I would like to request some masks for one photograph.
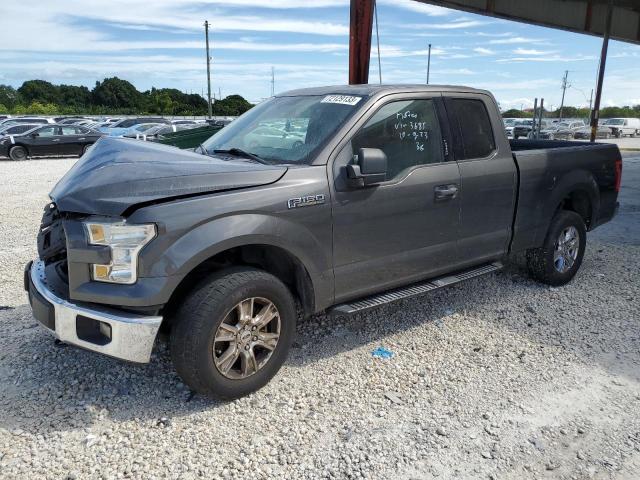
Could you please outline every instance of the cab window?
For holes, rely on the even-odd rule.
[[[387,180],[391,180],[401,177],[408,169],[420,165],[444,162],[442,135],[434,101],[430,99],[415,100],[395,101],[381,107],[356,134],[351,141],[353,155],[357,154],[360,148],[376,148],[381,150],[387,155]]]
[[[38,133],[40,137],[49,137],[54,136],[58,134],[58,128],[60,127],[49,126],[51,127],[44,127],[38,130],[37,133]]]

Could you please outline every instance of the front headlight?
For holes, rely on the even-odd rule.
[[[85,222],[90,244],[95,245],[105,245],[110,247],[111,253],[111,261],[108,265],[91,264],[92,279],[96,281],[126,284],[134,284],[137,279],[137,261],[140,250],[155,237],[156,233],[155,225],[151,224],[135,225],[130,225],[123,223],[105,223]]]

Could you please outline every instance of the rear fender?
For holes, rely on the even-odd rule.
[[[590,207],[588,214],[588,218],[592,220],[597,218],[600,205],[600,195],[598,186],[592,174],[586,170],[580,169],[571,171],[559,178],[556,178],[554,186],[544,206],[543,222],[537,236],[537,243],[542,244],[549,228],[552,219],[565,200],[572,194],[578,192],[582,192],[586,194],[589,199]]]

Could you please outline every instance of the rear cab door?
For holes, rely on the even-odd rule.
[[[79,155],[82,150],[82,140],[79,139],[83,136],[80,131],[79,127],[71,125],[61,126],[61,137],[59,151],[61,155]]]
[[[511,238],[517,192],[517,171],[509,143],[503,131],[500,113],[494,98],[484,92],[464,93],[444,92],[444,101],[449,121],[453,144],[453,153],[460,170],[461,182],[460,190],[461,212],[458,242],[458,248],[461,261],[467,266],[497,259],[507,252]]]

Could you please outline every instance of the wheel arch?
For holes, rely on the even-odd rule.
[[[593,175],[587,170],[580,169],[572,171],[560,178],[552,192],[550,199],[547,204],[547,221],[545,227],[545,237],[554,215],[561,210],[567,210],[576,212],[582,217],[588,230],[590,229],[596,219],[600,205],[600,192],[596,181]]]
[[[26,145],[26,144],[19,142],[15,142],[8,147],[7,153],[10,157],[10,153],[12,149],[16,147],[20,147],[24,148],[27,154],[27,157],[31,156],[30,155],[30,151],[29,146]]]
[[[204,278],[218,271],[239,266],[248,266],[263,270],[275,276],[287,286],[293,295],[299,302],[302,312],[306,316],[313,314],[316,310],[316,296],[317,292],[308,269],[298,257],[283,247],[264,243],[248,243],[224,249],[205,259],[190,270],[174,290],[165,307],[164,315],[168,322],[165,328],[170,325],[173,314],[188,291]]]

